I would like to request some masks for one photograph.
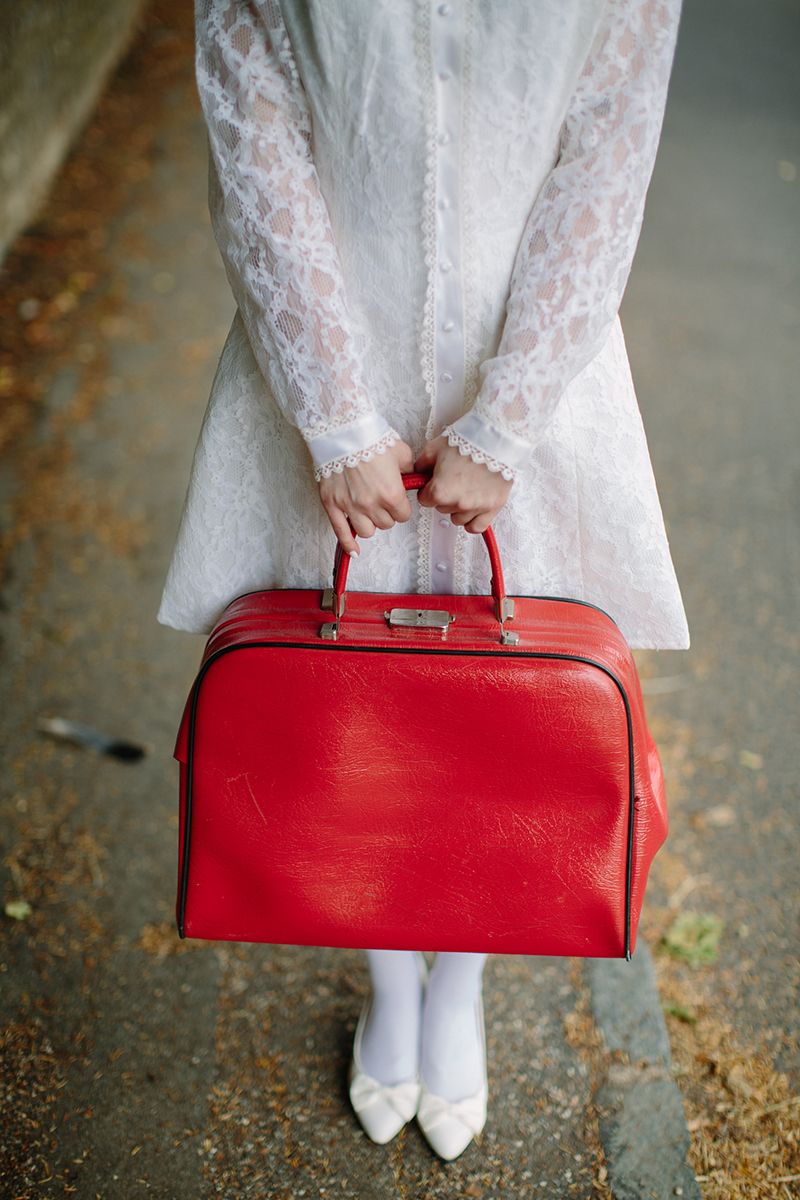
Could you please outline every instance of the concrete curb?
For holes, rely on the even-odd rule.
[[[594,1019],[609,1049],[626,1052],[630,1065],[610,1067],[607,1080],[595,1099],[600,1113],[600,1134],[607,1160],[610,1186],[616,1200],[663,1200],[674,1195],[691,1200],[702,1200],[702,1192],[686,1159],[690,1143],[681,1096],[672,1076],[669,1040],[658,994],[652,957],[641,939],[630,964],[618,959],[587,960],[586,967]]]

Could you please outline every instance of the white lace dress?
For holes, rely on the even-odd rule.
[[[211,143],[210,197],[214,227],[239,310],[222,355],[200,439],[159,619],[178,628],[205,633],[232,598],[246,591],[327,585],[335,543],[314,480],[374,455],[401,436],[415,452],[442,430],[461,451],[515,482],[495,525],[510,594],[555,595],[587,600],[610,612],[634,647],[685,647],[688,636],[617,314],[635,248],[660,130],[679,14],[676,0],[198,0],[197,76]],[[482,541],[416,504],[413,520],[363,542],[350,579],[356,591],[486,592],[490,578]]]

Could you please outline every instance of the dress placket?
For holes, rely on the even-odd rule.
[[[435,369],[434,436],[440,435],[444,427],[461,417],[465,374],[459,198],[459,184],[462,42],[462,12],[459,0],[431,4],[432,60],[436,109],[436,265],[434,317],[435,321]],[[431,542],[431,590],[435,593],[453,592],[454,555],[457,530],[448,517],[434,512]]]

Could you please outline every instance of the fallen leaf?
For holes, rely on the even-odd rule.
[[[705,815],[707,823],[712,826],[722,828],[727,827],[735,823],[737,819],[735,809],[729,804],[724,803],[715,806],[708,810]]]
[[[752,1099],[755,1094],[754,1089],[747,1079],[742,1066],[737,1063],[727,1070],[724,1077],[729,1090],[734,1094],[748,1100]]]

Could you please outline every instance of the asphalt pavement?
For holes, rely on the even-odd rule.
[[[7,1066],[3,1166],[12,1196],[298,1197],[631,1197],[699,1194],[684,1160],[687,1135],[648,954],[629,967],[497,956],[488,964],[485,989],[490,1060],[490,1119],[483,1137],[454,1165],[436,1161],[412,1124],[389,1148],[371,1146],[346,1103],[346,1073],[355,1021],[367,990],[366,966],[358,952],[180,942],[173,930],[177,774],[170,754],[182,706],[202,650],[202,639],[160,628],[154,620],[205,401],[233,308],[205,208],[205,139],[187,63],[164,108],[157,163],[109,230],[108,254],[124,301],[76,340],[74,359],[61,364],[32,439],[41,450],[33,476],[22,453],[0,468],[3,521],[11,521],[26,490],[41,494],[45,516],[14,549],[3,593],[0,687],[7,698],[2,782],[6,899],[29,901],[31,914],[2,924],[0,990]],[[654,726],[662,732],[667,763],[682,746],[680,781],[672,771],[673,829],[650,893],[651,925],[682,906],[717,913],[724,923],[719,962],[701,975],[725,1019],[768,1044],[776,1066],[798,1087],[798,785],[796,780],[800,461],[796,381],[800,376],[800,138],[797,9],[790,3],[689,0],[644,234],[622,315],[693,640],[691,652],[642,656]],[[141,763],[125,763],[48,740],[35,729],[40,715],[78,719],[150,747]],[[97,343],[103,350],[103,401],[90,411],[82,402]]]

